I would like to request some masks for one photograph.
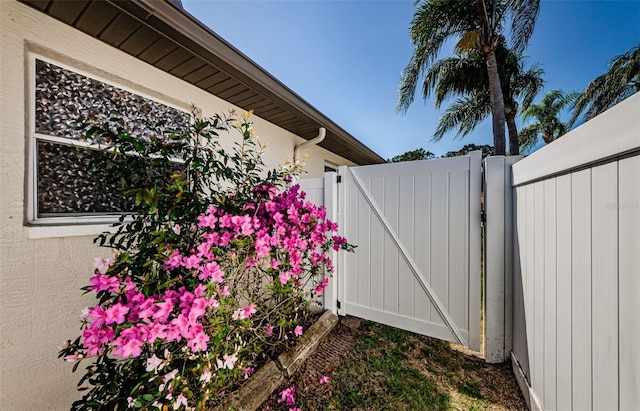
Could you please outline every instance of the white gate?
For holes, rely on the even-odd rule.
[[[357,245],[356,253],[340,253],[338,260],[338,313],[352,315],[426,335],[461,343],[479,352],[480,346],[480,231],[481,153],[473,152],[470,156],[348,168],[340,167],[341,182],[338,186],[338,216],[341,233],[352,243]]]

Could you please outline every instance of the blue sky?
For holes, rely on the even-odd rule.
[[[491,123],[486,121],[464,140],[455,139],[452,133],[439,142],[430,141],[440,114],[429,99],[425,104],[419,96],[405,115],[396,113],[397,91],[401,72],[410,59],[413,48],[407,33],[415,7],[412,0],[318,0],[260,1],[182,0],[185,9],[281,81],[307,101],[386,159],[420,147],[440,155],[469,143],[492,144]],[[605,72],[609,60],[640,43],[640,0],[598,0],[542,0],[540,14],[533,37],[525,53],[530,63],[540,63],[545,72],[545,89],[536,100],[540,100],[546,91],[557,89],[565,91],[580,91],[595,77]],[[451,51],[442,49],[443,57]]]

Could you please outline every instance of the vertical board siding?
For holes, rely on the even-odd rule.
[[[534,193],[534,236],[534,249],[533,264],[534,268],[533,279],[534,299],[533,317],[534,342],[533,347],[534,369],[533,382],[539,389],[538,394],[540,398],[544,398],[544,326],[545,318],[544,313],[536,312],[535,307],[545,306],[544,279],[544,263],[545,259],[544,246],[545,239],[544,230],[545,227],[544,222],[545,217],[544,210],[544,182],[540,182],[533,185]]]
[[[636,408],[640,402],[640,345],[640,299],[638,295],[640,288],[640,186],[637,179],[640,174],[640,155],[619,161],[618,188],[618,201],[610,206],[618,210],[618,224],[619,292],[618,344],[619,354],[619,410],[630,410]]]
[[[613,107],[513,165],[511,186],[516,209],[514,242],[513,359],[523,372],[516,376],[531,409],[550,410],[640,410],[640,123],[638,119],[640,93],[636,93]]]
[[[344,280],[346,312],[376,321],[451,341],[456,340],[410,266],[415,265],[450,317],[463,340],[468,340],[470,318],[479,317],[479,308],[470,307],[469,298],[480,290],[470,290],[469,269],[471,263],[469,251],[471,245],[470,234],[470,157],[456,158],[358,167],[341,170],[344,182],[340,192],[345,208],[345,232],[349,241],[357,245],[356,253],[345,258]],[[393,234],[389,233],[356,182],[356,178],[360,180],[375,206],[379,209]],[[405,258],[396,245],[394,235],[408,252],[409,258]],[[472,242],[479,248],[479,237]],[[479,169],[472,172],[479,178]]]
[[[556,239],[557,248],[556,259],[556,282],[557,286],[556,299],[556,324],[557,336],[556,345],[557,367],[556,386],[557,410],[570,410],[572,406],[572,387],[571,383],[572,361],[572,351],[571,347],[572,335],[572,263],[571,234],[572,230],[571,215],[572,204],[571,199],[571,191],[572,179],[570,174],[556,178],[556,210],[557,214]],[[544,313],[544,307],[539,307],[540,311]],[[548,377],[553,381],[553,376]],[[522,337],[526,339],[527,335]]]
[[[573,396],[572,401],[573,409],[580,410],[592,409],[591,360],[591,313],[592,309],[591,288],[591,170],[587,169],[572,174],[572,236],[571,240],[572,248],[572,289],[573,293],[572,308],[572,386]],[[540,387],[536,387],[537,392]]]
[[[592,356],[593,387],[592,404],[595,410],[618,409],[618,321],[611,321],[611,313],[618,313],[618,214],[615,206],[618,196],[618,186],[611,183],[617,180],[618,163],[611,163],[593,168],[591,181],[592,195],[592,215],[598,218],[592,218]]]
[[[448,291],[447,289],[448,277],[442,273],[448,273],[449,251],[449,207],[449,173],[434,173],[432,176],[432,214],[431,229],[430,233],[431,237],[431,252],[430,269],[431,273],[430,284],[445,306],[448,307]],[[441,318],[437,312],[432,309],[431,314],[430,321],[437,324],[444,324]]]
[[[398,235],[403,244],[405,244],[410,254],[415,256],[415,250],[414,231],[416,224],[414,224],[415,218],[414,179],[413,175],[400,176],[399,185],[398,199],[402,204],[402,211],[399,215]],[[415,310],[414,293],[415,279],[408,265],[403,261],[400,265],[399,269],[398,286],[399,314],[410,317],[414,316]]]
[[[526,214],[527,194],[526,187],[520,187],[515,190],[516,202],[516,231],[514,237],[516,251],[514,259],[515,268],[514,271],[514,295],[513,318],[513,353],[519,359],[521,367],[526,376],[530,375],[527,332],[526,330],[525,299],[524,295],[525,289],[525,278],[521,268],[526,266],[526,233],[527,227],[525,218]]]
[[[636,410],[640,401],[640,298],[640,251],[640,155],[520,186],[513,190],[516,203],[514,273],[513,354],[524,373],[534,399],[544,410]]]
[[[449,199],[448,203],[449,217],[449,230],[448,259],[449,274],[447,279],[448,301],[448,307],[449,313],[457,324],[467,324],[468,316],[468,280],[468,252],[461,253],[457,250],[469,250],[468,235],[469,203],[468,190],[462,190],[458,187],[467,187],[468,175],[467,171],[457,171],[449,173]]]
[[[525,221],[527,226],[526,233],[525,249],[526,257],[524,261],[523,280],[523,294],[525,298],[525,313],[526,335],[532,337],[528,338],[527,350],[527,354],[530,361],[530,372],[529,377],[530,381],[536,381],[536,376],[537,370],[535,369],[536,363],[534,355],[535,343],[535,286],[535,261],[534,257],[535,249],[535,222],[534,218],[535,204],[535,188],[533,184],[525,187],[527,197]]]
[[[421,270],[427,281],[431,282],[431,271],[430,267],[431,255],[431,218],[432,214],[431,195],[431,174],[421,174],[414,176],[415,181],[414,190],[415,203],[414,214],[415,220],[414,255],[415,262]],[[413,281],[413,298],[415,303],[414,317],[423,321],[429,321],[431,317],[431,313],[432,305],[418,281],[414,276]]]
[[[358,188],[352,180],[346,179],[340,184],[345,184],[347,189],[339,191],[340,203],[339,209],[340,221],[340,228],[349,242],[357,246],[355,253],[344,253],[342,257],[343,266],[348,266],[350,271],[349,276],[339,271],[338,275],[342,277],[339,281],[339,295],[342,300],[341,303],[341,314],[344,313],[345,308],[342,304],[346,301],[353,301],[358,302],[358,276],[363,276],[360,281],[367,281],[365,276],[369,271],[366,267],[362,267],[361,260],[366,258],[368,252],[371,266],[376,266],[373,264],[381,264],[381,254],[371,251],[375,249],[375,244],[371,244],[369,249],[365,246],[361,248],[360,247],[364,240],[364,236],[360,233],[364,226],[369,226],[369,218],[362,222],[360,220],[364,214],[360,205],[360,198],[356,196]],[[375,259],[380,256],[380,263]],[[358,224],[353,224],[354,221],[358,221]],[[343,173],[343,167],[339,172]],[[357,203],[354,206],[354,198]],[[367,290],[370,286],[367,282]],[[346,223],[351,221],[351,225]],[[365,253],[365,257],[360,255]]]
[[[375,224],[372,228],[371,221],[371,217],[368,206],[364,198],[357,198],[357,209],[356,214],[352,217],[357,219],[358,223],[357,228],[357,237],[352,241],[357,241],[358,247],[362,246],[363,252],[356,252],[357,266],[357,284],[363,284],[367,286],[357,287],[353,290],[357,295],[356,300],[358,304],[367,305],[371,304],[382,307],[382,296],[383,288],[382,279],[373,276],[370,267],[379,264],[383,264],[384,256],[379,251],[383,244],[369,244],[369,232],[380,228]],[[371,188],[373,193],[377,193],[377,185]],[[374,237],[382,242],[382,238]]]
[[[384,261],[383,282],[384,296],[383,307],[384,311],[397,314],[399,311],[398,288],[398,277],[400,261],[398,252],[389,233],[385,233],[384,240],[385,244],[384,249],[385,256]],[[387,176],[374,180],[380,182],[383,194],[381,201],[375,201],[382,206],[382,211],[394,232],[398,233],[398,185],[399,181],[398,176]]]
[[[540,396],[547,411],[557,411],[556,400],[556,382],[557,358],[556,354],[557,326],[556,314],[557,284],[556,278],[557,272],[557,243],[556,192],[556,180],[548,180],[543,182],[544,186],[544,246],[544,300],[545,308],[543,320],[544,324],[543,351],[544,355],[543,365],[543,392]]]

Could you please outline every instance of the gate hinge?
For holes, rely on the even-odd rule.
[[[337,308],[340,309],[341,307],[341,303],[338,299],[337,301]]]
[[[337,183],[341,183],[342,181],[342,177],[341,175],[337,175]]]

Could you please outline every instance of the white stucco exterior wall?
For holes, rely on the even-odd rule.
[[[26,226],[28,134],[30,95],[32,87],[27,69],[29,56],[32,52],[128,89],[186,109],[193,103],[202,109],[205,116],[231,109],[232,105],[22,4],[15,1],[0,0],[0,249],[0,409],[14,411],[68,410],[72,401],[80,397],[75,386],[82,373],[71,374],[72,365],[57,358],[58,346],[65,340],[79,336],[79,309],[92,303],[91,297],[81,297],[80,287],[85,286],[91,273],[92,260],[97,255],[109,255],[109,250],[96,248],[92,242],[93,235],[76,235],[81,232],[92,233],[90,228],[77,229],[74,236],[67,236],[70,230],[63,228],[40,231]],[[254,126],[261,142],[269,145],[264,159],[271,168],[292,157],[294,146],[304,140],[260,118],[254,118]],[[354,165],[345,159],[318,147],[311,147],[304,151],[311,156],[307,159],[309,173],[302,177],[321,177],[325,161],[338,165]]]

